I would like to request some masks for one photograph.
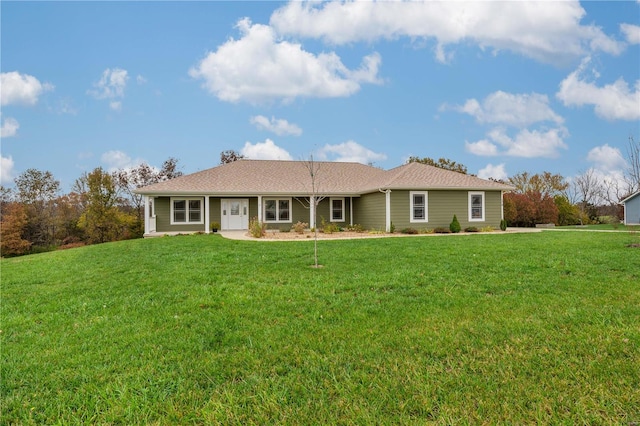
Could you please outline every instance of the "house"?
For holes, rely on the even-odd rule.
[[[640,225],[640,191],[637,192],[622,200],[621,203],[624,207],[624,224],[629,225]]]
[[[463,228],[469,226],[498,228],[503,215],[502,195],[506,191],[513,190],[511,186],[419,163],[408,163],[390,170],[385,170],[358,163],[255,160],[244,159],[141,188],[135,192],[145,196],[145,235],[172,232],[209,232],[211,222],[221,223],[221,230],[248,230],[250,218],[259,218],[270,229],[290,230],[297,221],[313,224],[314,195],[321,200],[317,204],[317,226],[322,219],[342,227],[358,224],[366,229],[390,231],[393,224],[397,230],[409,227],[417,229],[447,227],[455,214]]]

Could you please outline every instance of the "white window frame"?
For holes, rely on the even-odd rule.
[[[424,223],[428,222],[428,191],[410,191],[410,223]],[[425,204],[424,207],[424,218],[422,219],[418,218],[417,220],[414,216],[414,195],[423,195]]]
[[[484,191],[470,191],[468,194],[468,216],[469,222],[481,222],[485,221],[486,196]],[[481,218],[473,218],[473,211],[472,200],[473,196],[476,196],[479,195],[482,197],[482,209]]]
[[[170,225],[185,225],[204,224],[204,216],[206,213],[204,210],[204,202],[203,198],[197,197],[190,197],[192,198],[184,197],[170,197]],[[174,205],[175,201],[185,201],[185,222],[176,222],[174,219]],[[200,205],[200,221],[190,221],[190,201],[199,201]]]
[[[341,197],[330,197],[330,222],[344,222],[345,218],[345,198]],[[333,202],[336,201],[341,201],[341,206],[342,204],[341,210],[340,208],[341,217],[337,219],[334,219],[334,211]]]
[[[264,223],[292,223],[292,219],[293,215],[292,208],[293,204],[292,202],[292,198],[285,198],[279,197],[281,198],[271,197],[263,197],[263,207]],[[266,203],[269,201],[276,201],[276,220],[268,220],[266,216]],[[289,220],[280,220],[280,201],[287,201],[289,205]]]

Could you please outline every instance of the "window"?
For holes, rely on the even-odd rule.
[[[411,191],[410,194],[410,222],[428,222],[428,192],[421,192]]]
[[[331,217],[330,221],[335,222],[344,222],[344,198],[330,198],[330,202],[331,210],[330,217]]]
[[[485,221],[485,213],[484,192],[469,192],[469,221]]]
[[[171,199],[171,224],[202,224],[202,199]]]
[[[290,209],[291,203],[291,199],[264,199],[264,218],[265,222],[291,222],[291,213]]]

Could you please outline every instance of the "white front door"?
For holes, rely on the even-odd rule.
[[[221,226],[222,230],[239,230],[248,229],[248,225],[249,221],[248,216],[248,199],[223,199],[221,203],[221,213],[222,221]]]

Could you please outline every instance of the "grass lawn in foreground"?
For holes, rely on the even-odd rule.
[[[527,423],[632,424],[640,420],[640,248],[626,247],[640,238],[629,233],[547,232],[531,234],[493,234],[325,241],[319,243],[321,269],[312,269],[313,242],[230,241],[213,235],[171,237],[121,242],[2,260],[1,363],[1,424],[408,424]]]

